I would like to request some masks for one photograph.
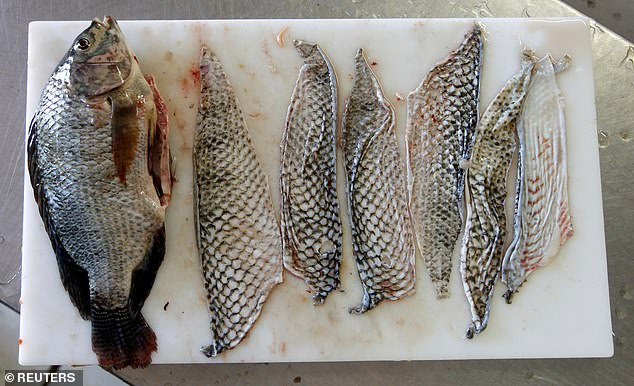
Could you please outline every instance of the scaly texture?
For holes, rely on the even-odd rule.
[[[194,154],[196,214],[199,253],[201,257],[211,319],[212,344],[201,350],[208,356],[214,356],[237,345],[246,335],[256,321],[267,297],[274,286],[282,281],[282,263],[280,234],[273,207],[268,182],[255,153],[238,100],[217,57],[203,46],[200,63],[201,95]]]
[[[109,16],[102,21],[95,19],[89,27],[79,35],[46,84],[30,128],[28,143],[28,164],[31,181],[41,216],[55,252],[62,282],[82,318],[91,320],[93,349],[101,366],[124,367],[146,367],[151,361],[151,353],[157,350],[156,337],[140,312],[145,300],[149,294],[165,252],[164,206],[169,200],[171,184],[167,138],[167,112],[151,77],[148,84],[117,23]]]
[[[482,52],[482,30],[476,25],[466,36],[462,44],[443,61],[431,70],[421,85],[408,95],[407,147],[409,200],[417,243],[439,298],[447,297],[454,249],[462,226],[462,200],[464,188],[464,170],[461,166],[469,158],[478,117],[480,69]]]
[[[339,286],[339,269],[341,257],[342,234],[336,190],[336,151],[337,87],[335,73],[329,61],[318,45],[296,40],[294,44],[304,61],[300,71],[287,113],[286,124],[281,144],[281,219],[284,265],[291,273],[304,279],[313,295],[314,304],[322,304],[329,293]]]
[[[347,181],[347,194],[354,254],[363,288],[363,298],[361,303],[349,311],[356,313],[363,313],[373,308],[384,299],[397,300],[414,292],[415,278],[415,252],[413,230],[407,205],[407,196],[403,164],[399,156],[397,142],[394,130],[394,110],[384,96],[378,81],[368,65],[360,48],[355,58],[355,81],[344,112],[342,137]]]
[[[514,229],[514,238],[505,255],[502,270],[502,279],[508,289],[505,297],[510,304],[512,295],[523,283],[532,271],[549,263],[557,254],[561,246],[572,236],[573,232],[568,203],[566,141],[563,98],[557,84],[555,74],[567,67],[570,58],[566,56],[561,62],[554,65],[552,57],[548,56],[539,61],[535,66],[535,73],[532,78],[517,125],[520,144],[518,175],[518,191],[516,202]]]
[[[467,332],[468,339],[480,333],[487,327],[491,299],[502,261],[502,247],[506,233],[505,199],[507,195],[507,175],[515,148],[516,122],[530,82],[535,60],[531,52],[526,51],[520,72],[509,80],[487,108],[478,125],[473,152],[467,169],[465,193],[466,201],[466,222],[461,251],[460,269],[464,288],[470,307],[472,323]]]

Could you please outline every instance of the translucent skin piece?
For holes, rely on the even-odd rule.
[[[355,58],[356,70],[354,84],[344,112],[342,137],[347,181],[347,194],[351,225],[354,256],[363,288],[363,298],[361,304],[351,309],[352,313],[363,313],[373,308],[384,299],[397,300],[414,292],[415,276],[415,252],[413,230],[408,210],[406,187],[403,164],[399,155],[397,142],[394,130],[394,111],[384,95],[361,50],[359,50]]]
[[[563,99],[556,81],[556,73],[567,67],[570,58],[566,56],[560,63],[554,63],[552,57],[548,56],[538,61],[517,125],[520,144],[518,176],[518,193],[516,197],[516,204],[513,240],[506,253],[502,268],[502,279],[508,289],[505,297],[510,304],[512,296],[524,282],[527,276],[536,269],[549,263],[557,254],[560,248],[573,234],[572,224],[568,206],[566,136]]]
[[[327,57],[318,45],[302,41],[294,41],[295,46],[304,62],[300,71],[287,113],[286,124],[281,144],[281,226],[285,268],[296,276],[304,279],[313,295],[314,304],[322,304],[330,292],[339,286],[339,270],[342,252],[342,235],[336,189],[337,85],[335,73]]]
[[[212,344],[200,350],[208,356],[214,356],[237,345],[249,332],[260,314],[264,303],[273,287],[282,281],[282,254],[279,228],[275,216],[267,178],[262,169],[252,144],[241,108],[235,94],[217,57],[204,46],[200,62],[201,86],[201,97],[194,153],[196,218],[198,234],[198,244],[211,318]]]
[[[408,187],[410,207],[418,246],[439,298],[447,297],[454,250],[462,225],[464,181],[463,163],[469,159],[478,117],[480,70],[482,51],[482,30],[476,25],[466,36],[461,45],[430,71],[421,85],[408,95],[407,145]]]
[[[506,233],[506,220],[504,202],[507,195],[507,176],[516,144],[516,123],[532,76],[535,59],[531,52],[525,52],[521,71],[509,80],[485,111],[478,125],[475,142],[467,171],[465,192],[466,202],[466,220],[460,258],[460,267],[465,293],[470,306],[472,321],[466,335],[471,338],[484,330],[487,326],[492,294],[501,267],[503,254],[502,248]]]

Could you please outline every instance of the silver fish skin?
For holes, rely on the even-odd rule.
[[[397,300],[413,293],[415,282],[415,251],[413,229],[407,204],[407,191],[403,164],[399,155],[397,142],[394,130],[394,110],[384,95],[376,77],[371,70],[360,48],[355,57],[355,81],[344,112],[342,133],[348,204],[351,226],[353,250],[363,288],[363,299],[359,305],[350,309],[351,313],[361,314],[375,307],[384,299]]]
[[[327,57],[317,44],[296,40],[294,44],[304,62],[300,70],[288,110],[281,146],[281,225],[285,268],[294,275],[304,279],[313,295],[315,305],[323,304],[328,294],[340,286],[339,272],[342,253],[342,233],[336,189],[337,88],[335,72]]]
[[[47,82],[29,130],[27,152],[29,173],[39,211],[55,253],[62,282],[82,318],[91,321],[92,348],[100,365],[118,368],[148,366],[152,353],[157,350],[156,336],[141,314],[141,309],[151,289],[165,252],[164,216],[171,189],[171,176],[169,172],[169,156],[167,111],[151,76],[144,76],[117,23],[111,16],[96,20],[78,36]]]
[[[556,74],[569,66],[570,57],[566,56],[556,64],[551,56],[546,56],[535,65],[535,71],[518,120],[517,128],[520,147],[518,162],[518,188],[516,198],[514,229],[514,238],[505,255],[502,267],[502,281],[509,290],[504,296],[509,304],[513,295],[524,282],[530,273],[552,261],[561,247],[573,234],[572,223],[568,204],[566,138],[563,97],[556,81]]]
[[[255,152],[239,102],[219,60],[207,47],[203,46],[200,60],[201,92],[194,152],[195,215],[197,228],[198,244],[211,319],[212,344],[200,350],[210,358],[238,345],[250,330],[260,314],[265,301],[275,285],[282,282],[282,252],[279,227],[274,212],[268,181]]]
[[[452,266],[451,261],[461,231],[463,212],[464,172],[462,165],[469,159],[478,117],[480,78],[483,38],[481,29],[477,24],[467,35],[459,47],[450,53],[448,57],[433,68],[419,87],[408,95],[407,144],[408,194],[417,243],[425,264],[430,274],[438,299],[449,296],[448,288]]]
[[[477,127],[476,138],[467,170],[465,191],[466,205],[466,221],[460,255],[460,270],[464,287],[473,320],[466,334],[467,338],[472,338],[483,331],[487,326],[493,289],[499,274],[504,252],[502,248],[506,235],[506,219],[504,203],[507,195],[507,175],[516,146],[516,123],[531,80],[536,59],[531,51],[525,51],[521,71],[510,79],[486,109]]]

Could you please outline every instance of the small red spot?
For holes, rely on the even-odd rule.
[[[199,66],[196,64],[192,64],[190,68],[187,70],[186,74],[180,81],[181,85],[181,89],[187,94],[190,92],[197,92],[200,87],[200,79],[201,75]],[[187,95],[184,96],[187,98]]]
[[[193,64],[190,70],[190,72],[193,78],[194,84],[197,88],[200,87],[200,79],[201,75],[199,66],[195,64]]]
[[[166,311],[169,304],[169,301],[165,303],[163,309],[165,311]]]
[[[309,289],[306,289],[306,292],[310,294],[313,292]]]
[[[187,78],[182,78],[181,81],[181,87],[183,91],[187,91],[189,87],[189,83]]]
[[[24,342],[23,341],[20,337],[17,342],[18,342],[18,345],[20,345]]]
[[[376,61],[372,61],[371,64],[373,66],[375,66],[379,63]]]

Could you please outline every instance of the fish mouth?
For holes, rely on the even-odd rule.
[[[115,19],[111,16],[107,15],[105,15],[101,21],[99,18],[95,18],[94,17],[93,22],[98,24],[105,28],[107,30],[109,30],[113,28],[118,29],[118,24]]]

